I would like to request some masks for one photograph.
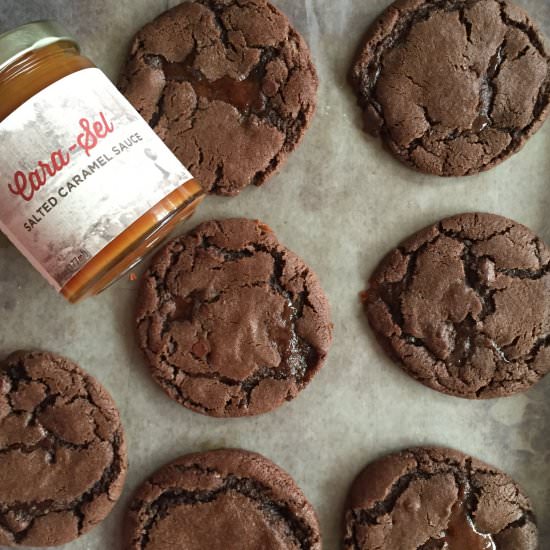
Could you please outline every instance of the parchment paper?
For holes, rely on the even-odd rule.
[[[464,179],[444,180],[419,174],[401,165],[360,130],[360,114],[345,77],[355,50],[364,31],[390,0],[274,0],[304,35],[311,46],[322,83],[317,116],[304,142],[282,171],[262,188],[249,189],[236,199],[209,198],[191,224],[214,217],[247,216],[262,219],[275,229],[281,241],[308,261],[317,272],[331,301],[335,326],[335,343],[326,366],[300,397],[271,414],[245,420],[216,420],[197,415],[170,401],[151,379],[135,344],[133,314],[137,285],[126,280],[97,298],[72,307],[57,296],[15,249],[0,236],[0,356],[19,348],[45,348],[70,356],[97,377],[112,393],[121,411],[129,445],[130,468],[123,498],[106,521],[87,536],[65,547],[69,550],[114,550],[120,548],[120,528],[124,510],[134,488],[163,463],[189,452],[228,446],[260,451],[291,473],[318,511],[326,550],[339,549],[342,507],[350,482],[367,462],[404,446],[432,444],[452,446],[503,468],[522,484],[535,505],[541,529],[541,550],[550,550],[550,377],[522,396],[476,403],[442,395],[415,382],[384,356],[368,328],[357,297],[380,258],[403,237],[442,217],[463,211],[480,210],[502,214],[524,223],[550,243],[550,123],[545,126],[518,155],[488,173]],[[37,18],[59,18],[81,41],[83,50],[115,80],[132,34],[144,23],[177,2],[156,0],[0,0],[0,31]],[[516,0],[534,16],[550,36],[550,2],[546,0]]]

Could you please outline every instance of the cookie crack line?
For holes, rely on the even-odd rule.
[[[230,3],[220,7],[210,0],[199,0],[201,4],[209,9],[213,15],[215,23],[218,28],[220,32],[220,39],[222,43],[226,49],[235,49],[228,38],[229,30],[225,24],[222,17],[223,13],[226,9],[234,7],[238,3],[234,2],[230,2]]]
[[[465,6],[464,6],[459,9],[459,18],[461,23],[464,27],[466,35],[467,41],[472,44],[471,36],[472,32],[472,25],[471,21],[467,18],[466,13]]]
[[[503,65],[507,59],[505,55],[505,50],[507,43],[506,37],[499,46],[490,61],[486,73],[480,77],[480,87],[479,94],[478,115],[471,128],[460,131],[456,129],[449,131],[447,135],[436,138],[438,142],[449,143],[459,138],[475,137],[487,127],[491,127],[510,135],[513,140],[517,137],[517,130],[509,128],[496,128],[493,123],[492,116],[496,92],[496,86],[495,81],[498,77]],[[410,159],[415,150],[422,146],[425,150],[424,140],[430,137],[434,129],[440,122],[433,119],[429,114],[428,108],[424,105],[419,105],[423,110],[425,118],[428,123],[428,127],[422,135],[413,139],[405,149]],[[470,41],[471,25],[465,16],[464,7],[459,12],[461,22],[466,26],[468,38]],[[405,74],[414,84],[420,87],[409,75]],[[448,158],[445,164],[448,168]],[[479,139],[478,144],[483,142]],[[394,142],[397,148],[399,146]]]
[[[498,236],[507,236],[514,226],[509,224],[505,229],[496,231],[477,240],[470,238],[459,231],[446,230],[441,221],[436,227],[436,234],[412,251],[402,246],[397,248],[401,255],[408,259],[406,271],[400,281],[389,283],[371,281],[371,287],[363,296],[363,302],[367,310],[372,296],[382,301],[394,324],[400,330],[385,335],[393,349],[394,338],[423,349],[435,366],[443,366],[449,378],[457,378],[467,386],[469,382],[461,376],[462,369],[451,377],[449,368],[467,364],[474,350],[470,344],[465,346],[462,355],[457,358],[455,353],[460,342],[455,342],[455,348],[448,358],[441,358],[434,353],[423,339],[407,333],[404,328],[405,321],[402,309],[402,296],[409,291],[416,272],[418,258],[423,254],[442,237],[451,238],[464,247],[460,258],[464,271],[464,285],[473,291],[481,306],[481,311],[474,317],[470,311],[462,322],[450,321],[461,338],[466,338],[466,342],[485,340],[484,346],[492,350],[495,357],[495,370],[490,380],[477,388],[474,393],[479,399],[489,390],[501,387],[508,382],[514,382],[516,378],[508,376],[503,379],[505,368],[498,365],[520,364],[531,371],[541,349],[550,347],[550,335],[539,336],[530,349],[519,358],[510,359],[507,355],[506,348],[514,345],[519,336],[510,345],[503,348],[483,329],[483,322],[497,310],[493,296],[504,289],[492,288],[483,282],[479,272],[481,263],[486,260],[495,263],[495,259],[486,254],[476,255],[471,248],[481,242],[487,242]],[[541,242],[535,237],[531,240],[540,268],[536,270],[494,268],[495,275],[501,275],[511,279],[536,281],[550,274],[550,262],[542,264],[540,254]],[[453,388],[439,374],[435,368],[433,373],[441,387],[453,393]],[[400,361],[406,363],[407,353],[402,357],[397,356]],[[420,381],[426,380],[415,373],[410,373]]]
[[[184,393],[183,389],[174,381],[175,375],[170,379],[158,375],[154,373],[153,376],[170,397],[174,398],[182,404],[188,406],[192,409],[203,412],[205,414],[213,414],[217,410],[214,408],[208,407],[201,403],[192,399],[188,395]]]
[[[182,374],[190,379],[209,380],[215,380],[231,388],[239,389],[243,395],[238,404],[241,407],[249,406],[250,404],[253,391],[264,381],[269,379],[274,380],[289,380],[289,377],[273,368],[267,367],[261,367],[257,369],[255,373],[243,380],[235,380],[222,375],[217,372],[206,372],[204,373],[190,372],[169,361],[167,357],[163,357],[163,359],[173,372],[171,383],[176,385],[175,379],[178,373]],[[232,397],[226,404],[225,407],[227,409],[234,405]]]
[[[492,118],[492,115],[496,93],[496,86],[495,81],[498,77],[505,61],[506,61],[505,50],[507,43],[507,39],[505,38],[498,47],[495,53],[490,60],[488,68],[481,80],[479,105],[478,109],[479,113],[478,119],[474,123],[475,127],[469,133],[480,132],[489,126],[494,126]],[[507,132],[513,137],[514,131],[508,129]],[[468,135],[466,132],[460,135]]]
[[[250,404],[251,393],[261,382],[267,379],[280,380],[287,380],[290,378],[287,373],[282,372],[278,369],[265,366],[258,367],[255,372],[246,378],[241,380],[228,377],[223,375],[217,371],[207,372],[195,372],[187,370],[170,361],[169,357],[165,354],[161,354],[161,360],[172,369],[172,382],[175,383],[175,379],[178,373],[192,379],[207,380],[215,380],[229,387],[241,389],[245,396],[246,405]],[[208,367],[208,363],[195,356],[191,349],[190,353],[194,359]]]
[[[241,478],[234,475],[228,475],[224,480],[223,484],[219,488],[207,491],[189,491],[177,488],[166,489],[153,503],[141,503],[140,508],[146,507],[147,520],[140,530],[140,538],[134,539],[133,544],[139,544],[140,549],[145,550],[150,542],[150,533],[154,526],[169,514],[171,508],[188,505],[194,506],[214,502],[220,495],[234,492],[238,493],[259,505],[268,522],[272,522],[271,517],[275,516],[285,524],[288,536],[292,537],[300,546],[300,550],[310,550],[314,544],[312,530],[307,524],[293,513],[287,504],[273,500],[266,494],[270,489],[257,481],[249,478]]]
[[[421,22],[429,20],[433,13],[440,11],[448,12],[457,12],[460,24],[464,26],[467,40],[470,44],[472,26],[465,13],[466,8],[485,0],[473,0],[467,4],[462,0],[433,0],[423,4],[413,11],[396,9],[399,14],[389,34],[374,44],[372,58],[368,63],[357,62],[351,74],[351,81],[359,88],[359,104],[362,109],[372,108],[379,118],[380,127],[378,131],[397,153],[414,166],[413,154],[419,147],[429,151],[424,141],[433,134],[434,126],[430,118],[426,117],[429,126],[422,135],[411,140],[407,146],[400,145],[392,137],[384,116],[382,104],[376,99],[375,90],[383,69],[383,56],[386,51],[395,47],[404,42],[415,25]],[[491,60],[487,74],[480,77],[480,93],[479,116],[471,129],[463,131],[456,129],[449,131],[446,136],[437,136],[436,142],[449,143],[459,138],[477,138],[476,143],[481,144],[485,150],[485,144],[481,134],[487,128],[508,134],[511,140],[502,150],[485,162],[468,169],[463,175],[468,175],[479,172],[504,159],[517,150],[541,120],[548,105],[550,92],[550,70],[547,69],[546,77],[540,86],[532,111],[529,123],[521,128],[500,127],[494,124],[491,116],[495,95],[494,81],[497,77],[503,64],[507,61],[504,51],[507,42],[505,38],[496,54]],[[502,0],[492,0],[498,5],[501,21],[508,28],[513,28],[523,33],[542,58],[549,64],[550,58],[536,30],[531,26],[512,19],[506,12],[506,2]],[[448,169],[450,160],[447,154],[443,160],[443,168]],[[521,58],[526,53],[525,49],[515,59]],[[427,107],[420,105],[426,114]]]
[[[500,15],[501,19],[505,25],[513,27],[523,32],[528,37],[531,44],[539,53],[543,58],[549,58],[545,47],[534,28],[519,21],[510,18],[506,12],[507,3],[502,0],[494,0],[500,5]]]

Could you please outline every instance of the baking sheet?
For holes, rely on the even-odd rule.
[[[550,377],[524,395],[485,402],[471,402],[441,395],[413,381],[387,359],[374,340],[361,311],[358,296],[374,266],[389,249],[412,232],[444,216],[463,211],[480,210],[503,214],[526,224],[550,243],[550,124],[546,124],[521,153],[490,172],[465,179],[444,180],[416,173],[398,163],[374,140],[360,132],[360,114],[345,77],[354,52],[365,29],[390,0],[273,0],[290,18],[310,43],[321,80],[318,113],[303,143],[279,175],[262,188],[249,189],[234,199],[208,198],[193,222],[215,217],[246,216],[262,219],[275,229],[282,242],[302,256],[316,270],[331,301],[336,340],[326,365],[303,395],[273,413],[252,419],[218,420],[197,415],[170,401],[151,379],[135,344],[133,314],[137,283],[123,281],[99,297],[73,307],[57,296],[14,248],[0,234],[0,356],[19,348],[45,348],[67,355],[98,377],[113,395],[121,411],[129,445],[130,468],[124,495],[111,516],[90,534],[64,548],[68,550],[118,549],[123,511],[135,487],[160,465],[188,452],[228,446],[260,451],[292,474],[318,511],[326,550],[340,548],[340,522],[345,495],[354,476],[370,460],[408,445],[449,445],[503,468],[521,483],[533,501],[541,529],[541,550],[550,549]],[[81,41],[84,51],[115,80],[131,36],[142,24],[177,2],[156,0],[0,0],[0,31],[37,18],[59,18]],[[550,3],[546,0],[516,0],[534,16],[550,36]]]

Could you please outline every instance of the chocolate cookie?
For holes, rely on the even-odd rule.
[[[349,497],[345,520],[345,550],[538,550],[537,530],[531,504],[517,484],[506,474],[491,466],[453,450],[432,448],[418,448],[387,456],[367,466],[354,482]]]
[[[160,252],[144,276],[137,319],[139,342],[151,367],[153,376],[169,396],[192,410],[211,416],[244,416],[265,413],[292,399],[306,386],[321,367],[330,346],[332,335],[328,303],[315,274],[293,253],[281,245],[268,227],[256,221],[243,219],[205,222],[189,234],[171,242]]]
[[[401,362],[406,372],[427,386],[447,394],[469,398],[489,398],[509,395],[525,390],[540,380],[550,369],[550,249],[526,227],[508,219],[491,214],[469,213],[448,218],[414,235],[389,254],[371,278],[370,287],[363,295],[365,309],[371,326],[390,355]]]
[[[136,34],[120,85],[122,91],[161,137],[200,182],[207,191],[223,195],[235,195],[250,184],[261,185],[277,170],[299,143],[314,114],[318,79],[305,41],[292,27],[284,14],[264,0],[250,0],[243,2],[232,0],[198,0],[179,5],[161,15]]]
[[[123,432],[118,412],[110,396],[98,382],[73,363],[54,354],[37,352],[19,352],[10,356],[0,366],[0,546],[57,546],[73,540],[90,530],[108,515],[121,493],[127,469],[126,450]]]
[[[376,136],[380,135],[393,154],[403,162],[421,171],[442,176],[464,176],[490,169],[521,149],[529,137],[537,131],[547,116],[550,99],[550,50],[538,28],[520,8],[505,0],[397,0],[371,28],[352,70],[351,77],[363,110],[366,131]]]
[[[229,549],[250,550],[321,550],[319,526],[314,510],[290,476],[270,461],[260,455],[240,450],[220,450],[206,453],[188,455],[159,470],[137,491],[129,510],[126,526],[126,550],[171,550],[175,548],[190,550],[224,550]]]

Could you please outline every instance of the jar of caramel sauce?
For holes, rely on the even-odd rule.
[[[22,26],[0,36],[0,228],[28,259],[70,303],[98,294],[133,267],[180,223],[191,215],[204,196],[202,188],[101,71],[87,58],[80,54],[78,43],[56,22],[42,21]]]

